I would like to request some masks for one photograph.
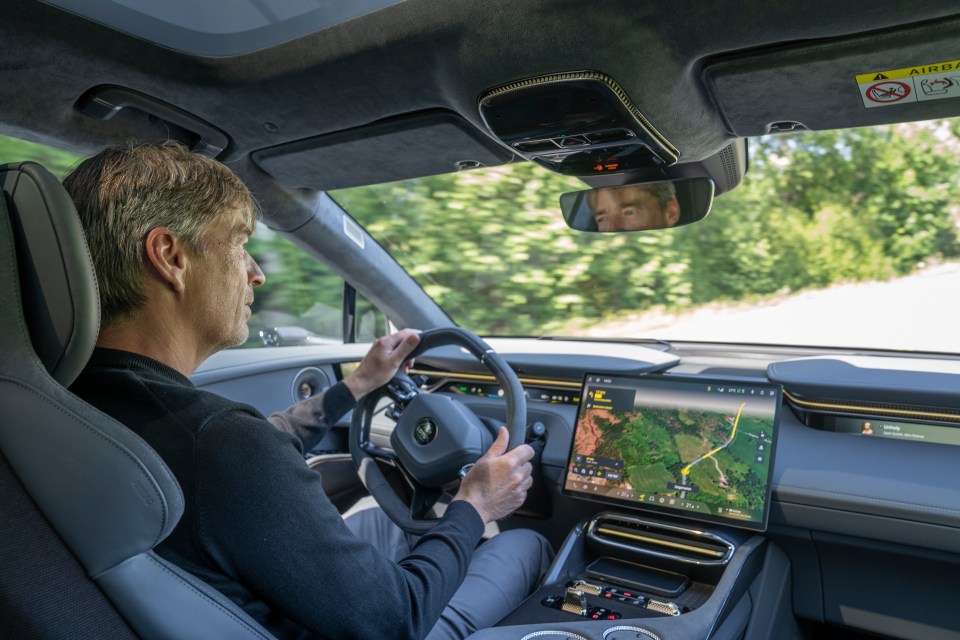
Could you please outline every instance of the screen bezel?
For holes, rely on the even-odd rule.
[[[613,505],[646,513],[668,516],[705,523],[722,525],[740,529],[763,532],[767,529],[771,507],[773,478],[782,406],[782,386],[765,380],[652,374],[636,375],[596,372],[584,374],[580,398],[561,483],[561,494],[590,502]],[[637,381],[639,385],[649,381],[655,384],[662,382],[695,384],[703,386],[716,384],[770,390],[775,392],[773,424],[763,515],[760,521],[747,521],[727,518],[711,514],[692,514],[683,510],[603,496],[598,496],[573,490],[567,488],[575,447],[577,430],[586,405],[587,381],[595,377]]]

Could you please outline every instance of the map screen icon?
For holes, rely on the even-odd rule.
[[[673,376],[618,376],[590,374],[586,375],[564,485],[564,493],[577,497],[755,530],[764,530],[768,520],[773,464],[782,391],[778,385]]]

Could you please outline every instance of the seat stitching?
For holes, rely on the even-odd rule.
[[[74,309],[74,320],[71,328],[70,337],[57,363],[57,369],[66,358],[67,354],[78,339],[80,321],[76,320],[80,314],[77,310],[76,281],[68,268],[64,268],[63,273],[71,301],[71,305]],[[31,181],[36,186],[45,207],[49,213],[48,218],[57,241],[57,245],[61,258],[61,263],[66,267],[67,261],[61,240],[62,223],[54,208],[49,205],[46,191],[35,177],[30,175]],[[83,241],[82,253],[90,272],[94,274],[93,280],[94,288],[97,297],[99,301],[99,284],[96,277],[94,264],[81,226],[81,237]],[[97,325],[99,326],[99,303],[98,301]],[[74,214],[75,219],[78,214]]]
[[[10,284],[13,289],[13,300],[23,300],[20,285],[20,279],[13,236],[12,214],[4,201],[4,218],[6,222],[5,228],[0,231],[0,236],[5,242],[5,255],[11,259],[12,275],[17,276],[10,279]],[[20,312],[14,314],[18,330],[23,340],[22,344],[30,344],[30,338],[26,328],[26,323],[21,305]],[[11,200],[18,185],[22,173],[17,171],[15,180],[10,193]],[[33,356],[34,360],[38,359],[31,346],[29,353]],[[7,192],[3,189],[5,198]]]
[[[177,580],[213,605],[236,622],[243,626],[253,637],[260,638],[266,638],[259,631],[251,626],[244,620],[192,584],[177,573],[173,571],[150,554],[145,554],[148,559]]]
[[[168,517],[166,502],[163,495],[151,474],[147,473],[141,461],[113,439],[100,431],[75,414],[69,412],[55,400],[18,380],[0,375],[0,380],[18,386],[41,399],[73,421],[114,447],[130,460],[134,462],[141,474],[147,481],[154,491],[160,505],[162,516],[160,529],[154,539],[151,548],[160,542],[163,532],[166,528]]]

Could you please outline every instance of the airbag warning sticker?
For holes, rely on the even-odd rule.
[[[868,108],[879,107],[905,103],[956,97],[960,97],[960,59],[939,63],[857,75],[856,79],[864,105]]]

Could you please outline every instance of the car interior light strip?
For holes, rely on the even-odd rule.
[[[879,407],[868,405],[842,404],[803,400],[784,390],[784,396],[792,403],[804,408],[840,411],[849,411],[878,414],[886,414],[904,417],[925,418],[932,418],[953,421],[960,421],[960,415],[956,414],[935,412],[920,410],[907,410]]]
[[[635,534],[620,531],[600,526],[597,530],[598,532],[613,536],[623,537],[660,546],[665,546],[684,550],[713,557],[723,557],[726,553],[718,551],[706,549],[699,547]]]

